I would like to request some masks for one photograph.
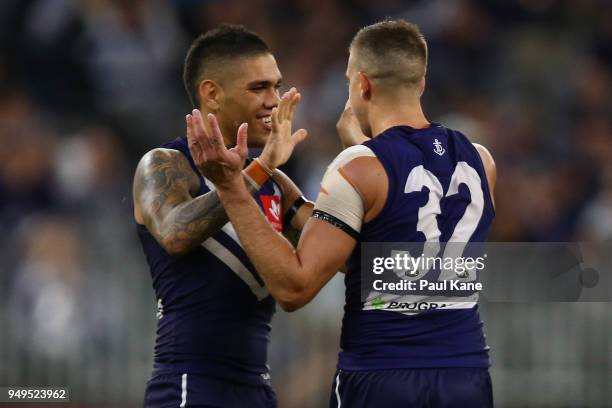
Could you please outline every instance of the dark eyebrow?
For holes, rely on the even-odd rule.
[[[273,86],[278,86],[282,83],[282,79],[279,79],[275,84],[271,81],[266,80],[258,81],[254,81],[247,84],[248,88],[263,87],[265,88]]]

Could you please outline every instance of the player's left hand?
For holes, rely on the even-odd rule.
[[[342,144],[343,149],[347,148],[351,146],[357,145],[369,140],[362,132],[351,106],[349,100],[347,100],[344,110],[336,124],[336,128]]]
[[[219,189],[230,189],[237,181],[242,182],[242,177],[241,173],[248,155],[247,140],[248,125],[244,123],[240,125],[237,134],[237,142],[236,146],[228,150],[225,145],[216,117],[212,114],[206,115],[210,131],[206,130],[201,112],[195,108],[191,114],[186,116],[188,145],[195,163],[201,173]]]
[[[278,106],[272,110],[271,119],[271,124],[272,130],[264,148],[259,158],[265,166],[272,170],[286,163],[289,159],[296,145],[305,139],[308,133],[305,129],[300,129],[292,134],[292,124],[294,111],[301,98],[301,95],[294,86],[282,96]]]

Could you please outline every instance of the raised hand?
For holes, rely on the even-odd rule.
[[[238,129],[236,146],[228,150],[225,145],[216,117],[212,114],[207,114],[208,130],[206,128],[201,112],[195,108],[190,115],[186,115],[188,145],[193,159],[200,172],[219,189],[229,188],[232,183],[242,179],[241,172],[248,154],[247,141],[248,124],[244,123]]]
[[[301,99],[301,94],[297,92],[296,88],[292,88],[284,94],[278,106],[273,109],[271,116],[272,126],[272,130],[267,142],[259,158],[271,171],[277,167],[287,162],[291,155],[295,146],[307,137],[307,130],[301,129],[292,134],[291,132],[294,109]]]
[[[346,148],[351,146],[360,144],[370,139],[362,133],[361,129],[348,100],[347,101],[344,110],[336,124],[336,128],[340,138],[343,148]]]

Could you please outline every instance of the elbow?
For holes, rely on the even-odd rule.
[[[302,290],[298,291],[286,292],[276,298],[277,302],[280,306],[285,312],[294,312],[298,310],[304,306],[310,301],[310,297]]]
[[[283,310],[284,311],[289,313],[294,312],[300,309],[303,305],[298,303],[288,302],[279,300],[278,302]]]
[[[163,239],[160,243],[160,245],[170,256],[175,257],[179,257],[185,255],[192,249],[186,245],[178,240],[174,239]]]

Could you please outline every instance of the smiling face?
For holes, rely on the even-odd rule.
[[[223,97],[219,102],[219,108],[216,113],[218,118],[222,133],[230,144],[234,145],[237,130],[241,123],[248,122],[248,147],[264,147],[271,130],[271,117],[272,109],[278,105],[279,99],[279,90],[282,78],[275,59],[271,54],[266,53],[259,55],[235,59],[220,84],[223,92]]]

